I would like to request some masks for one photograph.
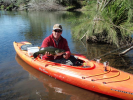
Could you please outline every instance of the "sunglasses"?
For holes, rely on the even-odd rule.
[[[59,32],[59,33],[63,31],[59,30],[54,30],[55,32]]]

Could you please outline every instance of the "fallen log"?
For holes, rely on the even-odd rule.
[[[131,46],[131,47],[127,49],[120,53],[119,54],[119,55],[123,55],[127,53],[128,52],[133,49],[133,46]]]

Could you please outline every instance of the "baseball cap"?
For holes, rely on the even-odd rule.
[[[60,24],[56,24],[53,26],[53,30],[60,29],[58,30],[62,30],[62,26]]]

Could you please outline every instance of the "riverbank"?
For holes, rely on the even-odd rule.
[[[78,10],[84,6],[83,2],[85,1],[78,2],[76,1],[72,1],[70,5],[70,2],[66,4],[64,3],[66,2],[56,2],[59,0],[52,1],[54,0],[44,0],[46,1],[40,0],[24,0],[20,1],[18,0],[10,1],[6,0],[8,1],[0,1],[0,9],[3,10],[7,10],[9,11],[16,10],[20,11],[21,10],[38,11],[46,10],[47,11],[68,11],[78,9]]]
[[[1,11],[2,10],[8,10],[9,11],[16,10],[20,11],[21,10],[33,10],[31,11],[35,10],[33,11],[38,10],[50,10],[48,11],[53,10],[66,10],[66,7],[64,7],[61,5],[55,3],[47,2],[37,2],[39,3],[34,2],[30,1],[32,2],[22,3],[19,5],[13,2],[14,3],[10,2],[6,3],[8,2],[0,2]]]

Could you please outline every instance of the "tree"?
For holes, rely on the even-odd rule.
[[[92,13],[90,14],[93,14],[93,18],[92,16],[90,20],[91,21],[88,26],[88,30],[86,29],[82,29],[85,30],[87,31],[85,32],[88,40],[90,41],[97,42],[108,43],[117,45],[119,47],[121,45],[127,44],[132,42],[131,34],[133,33],[133,21],[131,5],[132,0],[97,0],[97,9],[95,14]],[[93,12],[95,12],[94,9]],[[86,23],[85,21],[84,23]],[[91,28],[91,32],[90,30]]]

